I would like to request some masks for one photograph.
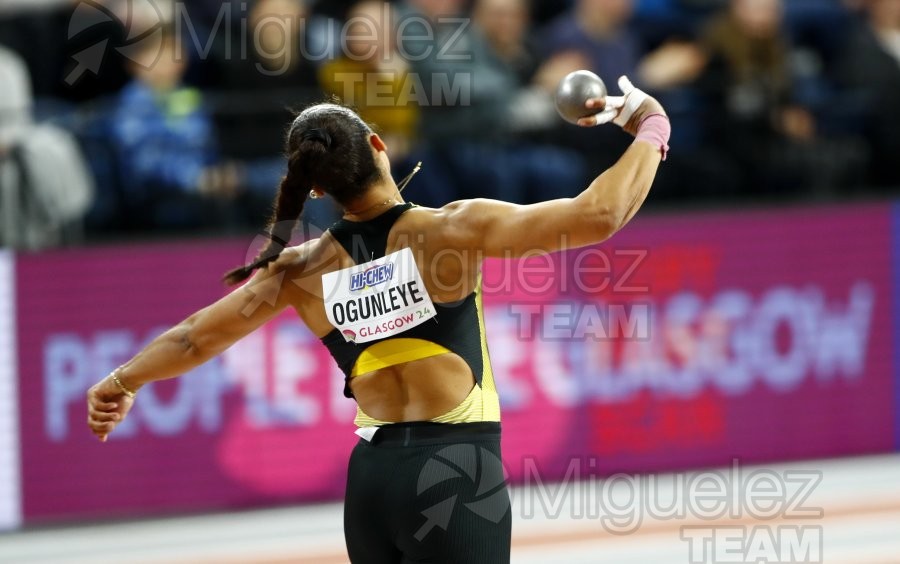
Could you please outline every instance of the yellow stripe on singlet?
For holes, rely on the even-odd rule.
[[[449,349],[435,343],[421,339],[409,338],[392,338],[374,344],[362,352],[353,367],[351,373],[351,378],[363,374],[389,367],[451,352]]]
[[[481,389],[482,405],[481,421],[494,421],[499,422],[501,418],[500,402],[494,378],[488,347],[486,329],[483,312],[482,279],[480,271],[476,288],[476,306],[478,315],[479,329],[481,337],[482,361],[483,368]]]

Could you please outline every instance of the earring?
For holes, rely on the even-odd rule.
[[[309,198],[314,199],[318,199],[319,197],[315,190],[310,190],[309,194]]]

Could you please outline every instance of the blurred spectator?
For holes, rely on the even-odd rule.
[[[789,115],[804,113],[801,108],[791,106],[792,98],[788,40],[782,28],[782,8],[780,0],[732,0],[730,7],[713,22],[702,40],[710,58],[706,71],[708,81],[713,88],[721,88],[719,100],[727,114],[722,121],[732,118],[755,133],[766,136],[774,130],[796,138],[811,138],[813,131],[812,117],[805,113],[802,117]]]
[[[473,23],[481,30],[494,56],[516,75],[520,84],[526,84],[530,82],[540,66],[541,60],[530,34],[530,16],[528,2],[524,0],[480,0],[475,3],[473,14]]]
[[[391,149],[392,157],[403,158],[410,152],[418,126],[419,110],[412,86],[409,64],[397,53],[393,26],[395,18],[392,6],[379,1],[367,0],[357,4],[349,10],[344,53],[338,58],[327,62],[320,68],[319,75],[323,90],[342,99],[346,103],[355,106],[363,119],[377,126],[379,132]]]
[[[864,21],[853,31],[844,51],[844,58],[839,67],[838,76],[856,97],[858,106],[863,110],[863,129],[871,149],[871,162],[868,168],[870,183],[880,186],[900,187],[900,168],[895,161],[900,153],[900,51],[900,0],[864,0]]]
[[[110,135],[117,146],[124,191],[124,212],[130,227],[141,225],[145,227],[180,228],[236,221],[232,214],[242,206],[234,205],[240,191],[240,170],[233,164],[220,161],[212,124],[200,91],[181,85],[187,62],[177,51],[174,36],[167,34],[159,46],[147,45],[145,49],[135,53],[129,69],[135,78],[121,93],[111,112],[109,121]]]
[[[423,84],[416,98],[422,110],[422,133],[427,139],[442,142],[462,138],[484,140],[505,138],[505,110],[508,98],[516,86],[515,78],[497,67],[484,38],[473,30],[465,18],[465,0],[408,0],[398,8],[398,28],[404,31],[398,38],[402,55],[411,62],[413,75]],[[422,37],[432,38],[423,42]]]
[[[0,76],[3,87],[0,91],[0,133],[0,144],[5,147],[9,147],[23,137],[31,123],[32,99],[31,83],[28,71],[23,60],[13,51],[0,47]]]
[[[554,106],[554,97],[559,81],[570,72],[590,66],[590,62],[580,53],[573,51],[559,52],[543,60],[531,29],[531,16],[528,0],[477,0],[474,6],[473,24],[485,41],[487,46],[486,53],[495,73],[507,76],[507,81],[516,88],[506,94],[504,102],[508,108],[506,128],[516,133],[532,130],[539,130],[558,126],[560,122]]]
[[[555,109],[554,99],[559,80],[571,71],[586,67],[586,61],[580,54],[572,52],[556,54],[543,62],[533,37],[530,4],[529,0],[477,0],[473,7],[473,28],[475,37],[484,45],[484,65],[495,75],[503,78],[504,90],[498,92],[500,103],[495,111],[502,119],[501,131],[506,133],[503,143],[483,166],[490,168],[513,169],[504,173],[510,186],[504,189],[499,183],[495,194],[479,194],[522,202],[530,202],[570,195],[572,190],[586,181],[584,160],[575,151],[552,144],[563,125]]]
[[[566,51],[578,51],[590,60],[590,68],[612,85],[620,75],[628,75],[635,79],[641,53],[638,37],[626,26],[633,12],[633,0],[578,0],[573,9],[554,20],[545,31],[544,41],[546,53],[553,54]]]
[[[34,249],[71,242],[74,236],[80,235],[81,220],[90,206],[93,195],[93,184],[76,143],[69,133],[52,126],[33,124],[32,119],[32,99],[30,78],[23,62],[14,52],[0,47],[0,180],[0,245],[21,248]]]
[[[722,159],[734,164],[733,177],[743,179],[742,190],[748,193],[764,191],[773,188],[777,190],[796,189],[802,180],[802,175],[789,175],[780,156],[784,155],[790,141],[808,141],[814,136],[815,126],[812,116],[804,109],[793,105],[790,70],[788,65],[789,47],[782,26],[782,9],[779,0],[733,0],[728,8],[711,22],[701,41],[710,59],[700,82],[705,101],[706,131],[710,144],[718,145]],[[777,178],[783,178],[778,187],[774,186]]]
[[[732,0],[728,8],[712,22],[702,41],[710,61],[699,83],[704,96],[705,130],[711,145],[715,145],[721,153],[721,158],[734,164],[733,176],[742,180],[741,189],[748,193],[783,193],[787,191],[824,189],[815,173],[818,163],[814,156],[815,151],[823,148],[813,143],[816,133],[816,123],[812,113],[795,102],[790,64],[790,46],[783,28],[781,0]]]
[[[248,22],[251,33],[246,46],[232,45],[233,51],[222,56],[226,72],[222,77],[226,87],[240,89],[303,88],[314,88],[316,84],[315,66],[307,58],[308,51],[305,43],[307,23],[309,14],[304,0],[257,0],[252,4]],[[239,47],[246,48],[247,56],[243,56]]]
[[[537,46],[532,40],[528,0],[479,0],[474,4],[473,17],[473,26],[486,43],[485,58],[495,74],[503,76],[511,88],[504,95],[504,129],[517,134],[542,132],[559,127],[561,123],[554,104],[555,93],[559,83],[569,72],[590,67],[590,61],[577,51],[559,52],[544,60],[539,56]],[[537,139],[544,139],[546,135],[537,135]]]
[[[644,58],[640,37],[629,25],[634,9],[634,0],[578,0],[574,8],[550,24],[545,32],[545,48],[550,53],[573,51],[583,54],[590,62],[590,68],[611,85],[622,75],[628,75],[634,82],[649,90],[657,91],[682,84],[693,79],[701,70],[704,60],[701,50],[690,41],[675,39],[666,42]]]
[[[474,4],[473,17],[473,27],[484,44],[484,64],[496,75],[502,78],[507,90],[497,93],[503,100],[503,108],[498,110],[498,115],[503,116],[503,129],[514,134],[540,131],[557,126],[559,122],[553,99],[558,81],[577,66],[573,60],[560,67],[560,63],[565,57],[551,57],[548,62],[543,64],[530,37],[530,14],[527,0],[479,0]]]
[[[490,161],[488,143],[500,141],[504,136],[504,99],[513,91],[515,84],[507,73],[496,73],[486,52],[486,44],[464,19],[465,0],[408,0],[397,6],[398,51],[411,65],[410,75],[422,86],[416,91],[416,102],[421,109],[420,134],[423,143],[412,158],[424,161],[424,166],[411,189],[415,191],[415,202],[435,206],[466,196],[462,187],[488,186],[501,193],[509,183],[500,177],[502,171],[491,174],[485,161]]]
[[[208,65],[212,65],[214,85],[220,95],[209,98],[214,105],[216,124],[222,136],[222,152],[233,158],[250,159],[271,157],[281,155],[285,128],[291,118],[290,108],[299,108],[322,97],[318,87],[317,73],[307,41],[309,14],[305,0],[257,0],[251,6],[247,18],[248,34],[221,32],[213,37],[214,51]]]

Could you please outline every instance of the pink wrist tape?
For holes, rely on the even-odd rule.
[[[662,154],[662,161],[666,160],[666,156],[669,149],[668,143],[671,133],[671,126],[668,118],[662,114],[656,113],[648,116],[642,120],[638,127],[637,133],[635,137],[635,142],[640,141],[647,142],[659,148]]]

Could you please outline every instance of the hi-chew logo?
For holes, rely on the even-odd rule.
[[[389,282],[393,278],[394,266],[393,262],[382,265],[377,265],[369,268],[364,271],[351,275],[350,280],[350,291],[355,292]]]

